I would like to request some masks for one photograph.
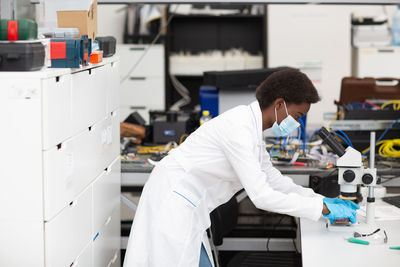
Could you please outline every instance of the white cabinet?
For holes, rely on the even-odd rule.
[[[2,148],[0,174],[0,198],[2,212],[0,214],[0,266],[64,267],[69,266],[94,267],[119,264],[120,234],[119,205],[120,193],[119,122],[119,62],[117,57],[112,57],[99,64],[79,69],[51,69],[34,72],[0,72],[0,110],[2,125],[0,144]],[[93,256],[101,257],[101,265],[95,265],[100,261]]]
[[[127,77],[121,84],[120,103],[121,109],[125,111],[121,115],[121,120],[125,119],[131,112],[138,111],[148,123],[148,111],[156,109],[161,110],[165,109],[165,68],[164,49],[163,45],[154,45],[147,51],[148,45],[119,44],[117,50],[121,59],[121,78]],[[129,75],[129,71],[135,66],[133,71]]]

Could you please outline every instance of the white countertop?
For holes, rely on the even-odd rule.
[[[400,246],[400,220],[396,220],[376,221],[376,226],[374,229],[380,228],[386,231],[388,238],[387,244],[375,245],[371,244],[367,246],[348,242],[344,238],[352,234],[352,231],[345,232],[341,231],[331,231],[326,228],[326,219],[322,218],[316,222],[306,219],[300,219],[302,257],[303,267],[354,267],[358,266],[363,267],[400,267],[400,250],[389,249],[390,246]],[[389,204],[377,200],[376,208],[377,210],[381,207],[388,207]]]
[[[28,71],[12,72],[4,71],[0,72],[0,79],[10,79],[21,78],[28,79],[47,78],[59,76],[68,74],[82,71],[93,68],[99,67],[107,64],[113,62],[120,60],[118,56],[115,55],[111,57],[105,58],[104,57],[102,62],[95,64],[90,64],[86,66],[79,68],[45,68],[45,67],[40,70],[34,71]]]

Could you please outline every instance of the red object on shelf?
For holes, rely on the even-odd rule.
[[[51,42],[50,45],[50,59],[65,59],[66,57],[66,42]]]
[[[99,50],[101,51],[92,51],[91,55],[90,56],[90,63],[98,63],[102,62],[103,58],[103,51]]]
[[[8,21],[7,26],[7,39],[10,41],[14,41],[18,40],[18,21]]]

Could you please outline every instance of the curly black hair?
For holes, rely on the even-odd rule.
[[[269,107],[276,99],[283,98],[285,102],[298,104],[305,103],[315,103],[321,100],[316,89],[309,78],[303,73],[298,70],[292,68],[278,71],[272,74],[257,87],[256,92],[256,98],[258,101],[261,108],[262,109]]]

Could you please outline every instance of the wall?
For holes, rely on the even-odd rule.
[[[125,9],[126,5],[113,5],[109,4],[105,5],[105,4],[101,5],[101,3],[98,7],[98,36],[113,36],[117,39],[117,43],[123,43],[123,35],[125,19]]]

